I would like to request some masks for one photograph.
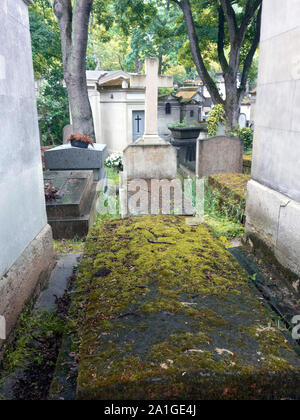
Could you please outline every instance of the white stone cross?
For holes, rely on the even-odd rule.
[[[146,63],[145,67],[146,75],[134,75],[130,77],[130,83],[131,87],[140,88],[146,88],[145,101],[145,132],[143,138],[151,140],[155,142],[155,140],[161,141],[158,135],[158,88],[169,88],[173,87],[173,76],[158,76],[159,62],[158,58],[146,58]]]

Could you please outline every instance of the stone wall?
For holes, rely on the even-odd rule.
[[[0,0],[0,107],[1,146],[0,161],[0,303],[0,315],[5,315],[9,331],[17,314],[21,309],[24,302],[30,295],[40,279],[47,278],[46,274],[53,261],[53,253],[51,239],[51,233],[47,227],[47,223],[43,190],[42,169],[33,73],[32,57],[28,13],[29,0]],[[21,256],[31,254],[32,246],[37,237],[45,244],[39,248],[34,247],[35,258],[31,260]],[[8,304],[12,295],[18,300],[14,308]],[[18,289],[18,298],[15,297]]]
[[[300,109],[300,2],[296,0],[263,0],[263,10],[259,70],[255,116],[255,133],[252,168],[252,180],[249,184],[247,206],[247,235],[262,240],[282,264],[300,275],[300,121],[299,117]]]

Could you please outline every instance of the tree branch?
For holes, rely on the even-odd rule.
[[[262,4],[262,0],[248,0],[248,1],[246,5],[245,13],[239,31],[239,37],[241,42],[243,42],[248,26],[251,20],[259,6]]]
[[[219,59],[222,69],[224,73],[228,70],[228,63],[225,56],[224,49],[225,29],[225,18],[224,13],[222,8],[220,6],[219,11],[219,19],[218,40],[218,53]]]
[[[185,17],[186,24],[190,42],[191,50],[194,62],[199,75],[203,82],[206,86],[209,92],[214,103],[216,104],[220,103],[223,104],[224,102],[215,83],[209,74],[204,63],[202,55],[200,50],[198,37],[195,28],[194,20],[192,14],[191,9],[190,0],[182,0],[179,2],[176,0],[172,0],[179,5],[182,10]]]
[[[72,46],[72,7],[71,0],[55,0],[53,5],[53,9],[59,23],[61,36],[62,55],[63,57],[64,69],[65,77],[68,77],[67,74],[69,71],[68,65]]]
[[[229,37],[230,37],[231,45],[235,43],[238,32],[238,27],[235,13],[230,0],[220,0],[221,5],[228,25]]]
[[[262,5],[261,5],[257,14],[256,23],[256,28],[254,38],[250,49],[245,60],[243,71],[242,75],[240,88],[241,92],[245,90],[249,72],[250,70],[254,55],[258,47],[260,39],[261,29],[261,21],[262,9]]]

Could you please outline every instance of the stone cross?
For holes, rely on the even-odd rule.
[[[130,77],[130,83],[131,87],[140,88],[146,88],[145,103],[145,128],[144,139],[150,139],[154,141],[159,138],[158,133],[158,88],[169,88],[173,87],[173,76],[158,76],[159,62],[158,58],[146,58],[146,63],[145,67],[146,73],[145,75],[134,75]]]

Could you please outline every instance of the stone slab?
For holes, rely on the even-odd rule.
[[[183,186],[179,179],[169,180],[168,179],[160,180],[155,179],[145,180],[138,179],[127,181],[126,187],[123,183],[123,188],[125,196],[124,201],[121,206],[123,216],[127,215],[132,216],[150,214],[154,215],[161,214],[167,214],[193,216],[197,211],[185,194]],[[122,201],[120,195],[120,203]]]
[[[92,171],[48,171],[44,173],[44,183],[51,183],[57,190],[57,199],[46,202],[46,209],[48,218],[78,217],[82,216],[85,206],[85,201],[90,191],[93,181],[93,175]]]
[[[196,155],[196,175],[200,178],[213,174],[222,173],[242,173],[243,169],[243,141],[235,137],[219,136],[197,140]]]
[[[94,170],[94,180],[99,181],[103,172],[99,171],[104,167],[104,162],[107,155],[107,149],[105,144],[94,144],[94,149],[91,145],[86,149],[82,149],[73,147],[69,144],[67,144],[45,151],[45,168],[52,170]]]
[[[78,261],[82,254],[74,253],[76,254],[69,254],[61,256],[52,272],[49,280],[45,289],[41,293],[35,304],[35,309],[46,309],[52,312],[54,312],[56,308],[56,300],[62,297],[67,289],[68,285],[68,280],[73,274],[74,266]]]
[[[77,282],[77,288],[73,302],[74,314],[77,310],[81,341],[77,387],[77,398],[86,400],[155,399],[199,400],[204,399],[296,399],[300,397],[300,359],[287,338],[277,326],[268,307],[264,305],[260,294],[249,281],[248,277],[221,242],[203,225],[187,226],[184,217],[164,216],[141,216],[122,220],[109,220],[92,230],[88,239]],[[83,317],[82,303],[86,311]]]

